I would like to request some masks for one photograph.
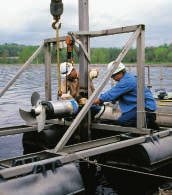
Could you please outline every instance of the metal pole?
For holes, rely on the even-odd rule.
[[[80,45],[79,48],[79,69],[80,79],[79,77],[80,93],[81,97],[83,97],[88,98],[89,96],[88,71],[88,62],[85,57],[85,55]],[[88,14],[89,6],[89,0],[78,0],[79,10],[79,32],[85,31],[89,31],[89,12]],[[80,127],[82,130],[80,133],[81,141],[86,141],[90,139],[89,119],[89,115],[86,115],[84,119],[80,125]],[[86,51],[90,54],[90,44],[89,46],[90,41],[89,37],[86,35],[80,35],[80,37],[79,38]]]
[[[26,62],[20,69],[17,73],[7,84],[1,91],[0,93],[0,97],[4,95],[4,94],[8,89],[16,80],[24,71],[31,63],[37,56],[42,50],[44,48],[44,44],[42,44],[34,53]]]
[[[52,100],[52,96],[51,83],[51,52],[50,43],[45,43],[45,100],[49,101]]]
[[[147,66],[148,70],[148,88],[150,89],[151,88],[150,77],[150,65]]]
[[[88,0],[78,0],[79,4],[79,32],[85,31],[89,31],[89,21],[88,4]],[[80,88],[86,90],[88,89],[88,63],[86,59],[83,51],[80,45],[79,59],[79,63],[80,81]],[[86,35],[80,35],[80,40],[88,53],[90,53],[89,42],[90,41],[88,36]]]
[[[80,81],[80,89],[83,90],[87,90],[88,88],[88,63],[84,55],[84,53],[80,45],[79,50],[79,63]],[[78,0],[79,4],[79,31],[89,31],[89,23],[88,6],[88,0]],[[89,40],[88,36],[84,35],[80,35],[80,40],[85,48],[88,53],[88,44]]]
[[[145,26],[144,25],[140,26],[142,27],[141,31],[137,39],[137,61],[138,65],[137,66],[137,128],[139,128],[140,129],[145,127],[145,102],[144,104],[145,97],[144,90],[145,80],[144,63],[144,57],[145,59],[144,50],[144,30]]]

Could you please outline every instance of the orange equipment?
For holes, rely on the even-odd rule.
[[[73,48],[74,42],[71,36],[69,34],[66,38],[67,50],[67,59],[73,59]]]

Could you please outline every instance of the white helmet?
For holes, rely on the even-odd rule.
[[[70,74],[73,68],[72,64],[71,64],[67,62],[63,62],[65,63],[61,63],[60,66],[60,71],[62,77],[63,75],[63,77]]]
[[[113,75],[123,70],[124,68],[125,70],[125,65],[122,63],[120,63],[117,68],[112,74]],[[108,66],[108,70],[110,70],[110,69],[114,63],[116,61],[113,61],[109,63]]]

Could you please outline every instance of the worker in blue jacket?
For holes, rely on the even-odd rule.
[[[127,72],[124,64],[120,63],[118,67],[112,75],[111,78],[118,82],[109,90],[104,93],[99,95],[99,96],[94,102],[94,104],[100,105],[104,102],[110,102],[114,103],[119,100],[119,105],[122,113],[118,120],[119,125],[123,126],[127,126],[136,127],[137,125],[137,77]],[[144,88],[145,98],[145,105],[147,128],[159,129],[157,123],[155,122],[156,118],[156,114],[154,113],[156,110],[156,103],[154,99],[150,90],[146,87]],[[113,62],[111,62],[108,66],[113,64]]]

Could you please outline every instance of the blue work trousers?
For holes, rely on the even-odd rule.
[[[135,108],[130,111],[126,113],[123,113],[118,119],[118,121],[119,125],[124,126],[137,127],[137,108]],[[146,121],[144,121],[148,124],[149,121],[151,116],[152,116],[154,111],[148,109],[144,109],[146,110]],[[156,120],[156,116],[154,113],[155,117],[154,120]]]

